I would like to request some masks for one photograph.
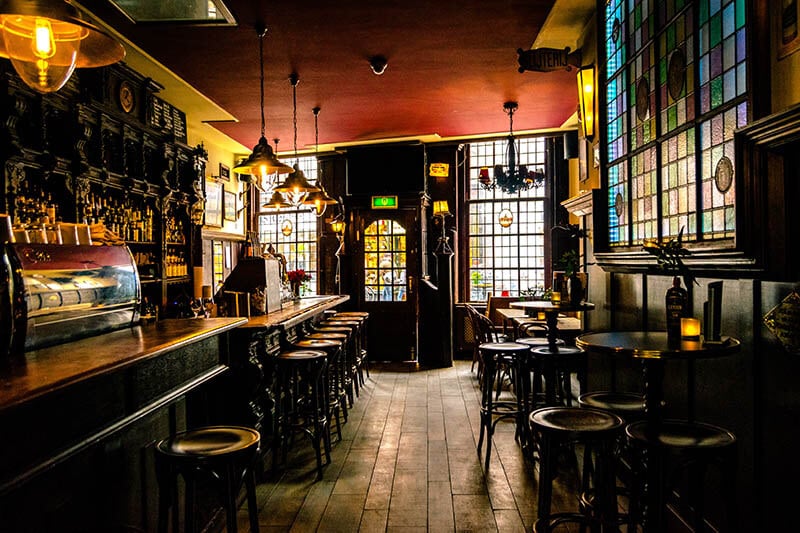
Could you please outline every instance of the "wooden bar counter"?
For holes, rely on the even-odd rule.
[[[230,332],[248,321],[242,318],[217,318],[213,319],[176,319],[124,329],[29,352],[17,360],[4,361],[0,369],[0,530],[17,532],[68,531],[154,531],[157,500],[152,444],[176,430],[207,422],[207,391],[228,368]]]

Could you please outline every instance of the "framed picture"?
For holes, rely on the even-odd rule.
[[[223,163],[219,163],[219,178],[222,180],[226,181],[230,181],[230,168],[224,164]]]
[[[206,198],[205,221],[205,225],[212,226],[221,227],[223,222],[222,219],[222,201],[223,185],[215,181],[206,181]]]
[[[224,193],[224,202],[223,206],[224,220],[229,221],[236,221],[236,194],[232,192],[226,190]]]

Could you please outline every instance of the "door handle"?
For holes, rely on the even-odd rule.
[[[412,276],[408,276],[408,289],[409,293],[413,293],[415,290],[415,278]]]

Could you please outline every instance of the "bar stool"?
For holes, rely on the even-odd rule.
[[[617,505],[615,489],[614,444],[626,424],[622,418],[610,412],[594,409],[563,406],[538,408],[529,415],[531,432],[539,448],[540,467],[539,472],[538,517],[533,526],[534,533],[548,533],[564,523],[578,523],[583,531],[587,526],[594,528],[605,526],[616,528],[617,516]],[[591,450],[595,468],[592,476],[585,470],[580,483],[582,494],[590,490],[594,493],[596,505],[594,515],[581,512],[551,512],[553,479],[558,475],[555,468],[559,451],[570,447],[579,442]]]
[[[547,337],[519,337],[515,342],[529,346],[532,351],[524,356],[522,370],[524,378],[528,380],[530,394],[525,398],[526,408],[526,412],[529,413],[537,407],[542,407],[547,405],[543,381],[545,377],[542,362],[542,356],[534,353],[532,349],[550,346]],[[560,347],[565,346],[565,342],[561,339],[556,339],[556,345]]]
[[[161,440],[155,445],[155,461],[159,490],[158,533],[166,533],[168,528],[170,508],[177,505],[177,478],[180,474],[185,480],[185,532],[195,532],[195,500],[197,484],[201,479],[211,481],[217,489],[226,512],[226,528],[229,533],[237,533],[237,498],[243,482],[246,489],[251,532],[259,532],[254,463],[259,451],[260,437],[258,432],[250,428],[234,426],[210,426],[182,432]],[[173,516],[173,530],[177,531],[177,515]]]
[[[347,319],[356,318],[362,320],[361,335],[361,355],[362,365],[366,373],[366,376],[369,377],[369,363],[368,348],[369,326],[369,312],[353,311],[340,311],[334,315],[333,319],[342,318]]]
[[[521,379],[521,358],[531,349],[526,345],[512,342],[494,343],[490,342],[479,345],[478,349],[483,368],[480,385],[481,398],[480,417],[481,425],[477,451],[480,456],[483,442],[486,437],[486,443],[485,470],[489,469],[492,439],[497,423],[504,419],[513,418],[516,423],[515,438],[525,447],[528,443],[528,432],[526,428],[526,413],[523,400],[527,394],[526,381]],[[513,398],[505,399],[494,399],[499,390],[495,390],[495,384],[501,365],[509,370],[513,386]]]
[[[353,369],[356,366],[355,353],[357,346],[354,329],[350,326],[334,326],[326,325],[324,322],[312,327],[309,333],[337,333],[346,335],[347,339],[342,349],[343,351],[340,363],[341,382],[351,409],[354,404],[356,383],[354,381],[354,373]]]
[[[358,397],[360,388],[363,384],[363,376],[360,372],[361,364],[361,321],[357,320],[328,319],[320,322],[319,327],[349,327],[352,331],[354,338],[354,344],[355,348],[352,352],[349,358],[351,367],[349,374],[353,381],[355,396]]]
[[[634,473],[635,486],[631,492],[639,497],[632,498],[630,513],[638,519],[642,518],[643,529],[648,532],[666,532],[666,510],[671,492],[675,488],[677,474],[684,473],[688,474],[687,491],[687,502],[691,525],[694,531],[709,531],[705,518],[705,475],[709,466],[717,463],[721,477],[719,490],[723,497],[726,515],[726,526],[716,531],[737,531],[736,512],[735,476],[737,465],[737,440],[734,434],[727,429],[707,423],[676,420],[651,421],[641,420],[627,425],[625,432],[629,442],[637,456]],[[644,501],[638,500],[643,496]]]
[[[300,349],[316,349],[325,351],[328,358],[328,382],[329,404],[329,416],[331,421],[336,421],[338,441],[342,441],[342,424],[347,422],[347,395],[342,381],[344,372],[343,355],[348,337],[347,333],[327,332],[316,332],[308,334],[304,339],[294,342],[293,346]],[[319,340],[327,341],[319,344]]]
[[[538,358],[540,362],[545,381],[545,398],[548,405],[555,405],[559,403],[570,406],[572,405],[571,374],[577,374],[582,390],[584,386],[587,366],[587,358],[586,353],[583,349],[572,346],[550,345],[532,349],[534,356]]]
[[[274,447],[274,459],[277,459],[279,449],[285,462],[287,453],[289,440],[295,432],[303,432],[309,437],[316,456],[317,479],[322,479],[322,454],[324,449],[327,464],[331,463],[330,429],[328,415],[327,354],[320,350],[298,349],[280,353],[276,358],[277,387],[276,402],[279,407],[276,419],[276,435]],[[317,343],[327,342],[318,338]]]

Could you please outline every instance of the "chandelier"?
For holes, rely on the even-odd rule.
[[[504,192],[510,194],[516,194],[521,191],[544,186],[545,176],[543,170],[529,170],[526,165],[517,165],[519,148],[513,133],[513,115],[518,107],[518,103],[513,101],[503,103],[503,109],[509,117],[509,134],[507,138],[507,147],[506,152],[507,160],[506,171],[502,165],[495,165],[493,179],[490,177],[488,167],[482,167],[479,172],[478,179],[484,189],[491,190],[499,187]]]

